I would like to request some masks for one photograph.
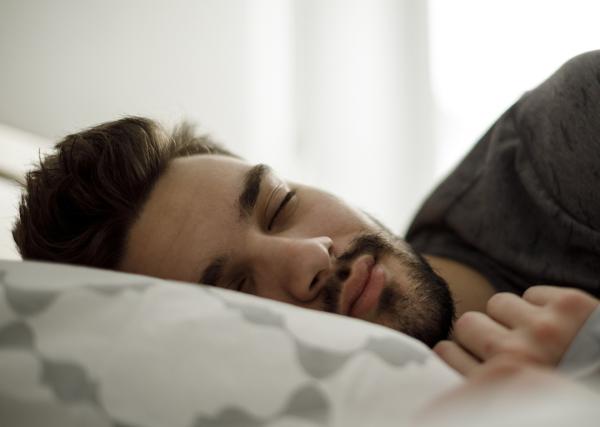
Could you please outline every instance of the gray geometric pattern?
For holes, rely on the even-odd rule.
[[[194,427],[264,427],[270,420],[263,420],[257,417],[256,417],[244,410],[239,408],[234,407],[225,409],[214,417],[206,416],[198,416],[194,423],[191,425]]]
[[[294,337],[294,342],[296,346],[298,361],[307,374],[317,379],[323,379],[333,374],[344,366],[347,361],[360,352],[337,352],[329,349],[312,346],[303,343],[298,339]]]
[[[230,308],[239,311],[246,320],[257,325],[266,326],[270,326],[283,329],[285,328],[285,322],[283,316],[263,307],[260,307],[249,304],[242,304],[238,302],[229,301],[225,299],[219,294],[212,291],[212,295],[222,300],[225,305]]]
[[[274,420],[290,417],[300,418],[318,425],[327,425],[330,414],[330,405],[326,396],[318,387],[309,384],[298,389],[290,398],[285,408],[272,416],[262,419],[236,407],[228,407],[219,412],[215,417],[205,416],[198,416],[192,427],[230,427],[234,426],[245,427],[261,427],[265,426]]]
[[[35,262],[0,262],[0,298],[18,317],[0,323],[0,376],[11,359],[2,362],[7,352],[22,351],[33,356],[37,363],[38,392],[51,393],[52,401],[29,400],[11,393],[26,386],[15,384],[7,389],[0,384],[0,425],[55,426],[66,427],[78,425],[126,427],[152,427],[165,424],[144,416],[155,407],[176,408],[186,411],[179,422],[168,422],[169,427],[224,426],[265,426],[287,420],[301,420],[303,424],[320,426],[340,424],[334,420],[345,400],[331,392],[347,382],[346,377],[363,373],[347,362],[367,352],[381,362],[377,367],[378,374],[401,373],[405,365],[420,366],[424,373],[431,360],[424,348],[396,334],[385,335],[356,333],[357,344],[353,350],[333,350],[336,336],[321,344],[318,339],[307,343],[288,327],[287,304],[268,307],[242,295],[231,298],[229,293],[203,286],[183,287],[188,285],[149,278],[135,283],[128,274],[104,276],[104,272],[58,265],[40,267]],[[212,344],[229,349],[236,348],[235,353],[223,353],[216,359],[206,360],[216,349],[207,352],[191,343],[179,343],[177,347],[186,353],[172,353],[153,337],[187,336],[195,323],[185,323],[196,315],[207,316],[206,309],[228,322],[227,330],[216,331],[209,337]],[[244,348],[234,346],[238,342],[242,345],[258,346],[251,357],[277,355],[278,359],[259,361],[256,372],[240,371],[244,378],[256,378],[254,386],[231,389],[231,399],[221,393],[222,383],[205,383],[213,370],[235,374],[237,360],[245,362],[239,367],[247,366]],[[176,305],[179,310],[190,310],[179,323],[156,317],[153,324],[166,329],[158,336],[152,329],[144,333],[145,316],[152,316],[154,303],[162,316],[170,306],[160,307],[161,296],[168,295],[172,302],[178,293],[187,298],[185,306]],[[53,344],[53,336],[69,344],[68,329],[49,329],[47,319],[55,319],[51,325],[81,323],[78,334],[89,334],[85,344],[103,343],[97,356],[88,352],[71,354],[69,349],[78,349],[77,342],[72,342],[63,349]],[[180,390],[198,390],[203,397],[191,396],[192,407],[169,382],[171,369],[177,368],[178,360],[192,351],[199,363],[185,379],[178,378]],[[158,375],[163,378],[164,396],[150,404],[145,389],[129,388],[128,370],[139,385],[145,382],[138,372],[149,378]],[[96,327],[92,320],[104,309],[111,310],[118,306],[116,325],[141,331],[141,335],[124,335],[115,330],[106,330],[106,315]],[[121,353],[144,348],[134,367],[147,369],[118,369],[119,377],[105,377],[108,372],[97,367],[120,367]],[[255,330],[252,342],[247,335],[231,336],[235,325],[246,325],[239,331]],[[143,354],[166,357],[159,367],[145,361]],[[260,337],[279,337],[277,343],[290,345],[270,351],[271,342]],[[53,354],[35,345],[42,337],[43,333],[45,345],[52,344]],[[244,389],[260,391],[263,397],[242,394]],[[106,363],[88,365],[86,357],[93,357]],[[340,389],[340,396],[352,395],[355,391]],[[60,287],[65,274],[69,275],[68,286]],[[149,304],[150,311],[140,311],[141,304]],[[70,318],[69,306],[77,313],[77,318]],[[103,298],[90,298],[89,289]],[[123,381],[123,387],[115,388],[114,381]],[[198,297],[189,300],[190,288]],[[43,268],[44,274],[35,274],[36,268]],[[27,287],[18,284],[27,277]],[[40,277],[39,283],[30,281],[32,277]],[[79,285],[73,285],[76,278],[80,278]],[[135,341],[122,341],[124,336]],[[114,341],[114,350],[107,344]],[[214,305],[215,298],[223,304]],[[87,305],[80,308],[78,301]]]
[[[330,408],[327,396],[315,385],[309,384],[297,390],[291,397],[286,408],[281,413],[282,416],[292,416],[305,419],[313,422],[317,425],[323,425],[327,424],[330,414]]]
[[[15,349],[20,349],[33,350],[34,339],[33,332],[29,326],[24,322],[20,321],[16,321],[0,327],[0,349],[6,348]]]
[[[424,364],[426,360],[426,356],[422,351],[418,351],[412,347],[408,347],[399,341],[388,337],[369,337],[363,351],[369,351],[381,358],[381,360],[393,366],[400,367],[406,365],[408,361]]]
[[[28,316],[36,314],[48,307],[58,295],[58,292],[41,290],[32,291],[10,286],[5,280],[6,272],[4,271],[0,271],[0,286],[4,287],[6,295],[6,299],[8,303],[15,312],[23,316]]]
[[[42,373],[40,381],[54,391],[55,396],[61,401],[68,403],[80,401],[85,401],[94,404],[98,404],[98,386],[96,382],[89,378],[84,367],[68,362],[59,362],[46,360],[42,360]]]
[[[28,401],[1,394],[0,395],[0,425],[10,427],[35,427],[39,426],[48,427],[112,427],[118,424],[113,422],[103,413],[90,406],[74,405],[66,407],[58,403],[49,401],[45,402],[33,401]]]
[[[424,363],[425,359],[423,352],[408,348],[412,353],[408,359],[406,355],[407,347],[401,342],[390,338],[370,337],[367,342],[362,348],[345,352],[312,346],[301,341],[288,330],[284,319],[282,315],[274,312],[268,308],[254,305],[228,301],[214,291],[214,295],[222,300],[226,306],[239,311],[246,320],[257,325],[275,327],[284,330],[294,342],[297,350],[298,361],[307,374],[317,379],[325,378],[342,369],[345,363],[353,357],[366,352],[372,353],[388,364],[399,367],[403,366],[409,362]]]
[[[136,291],[141,293],[151,286],[149,283],[145,282],[141,283],[134,283],[121,286],[108,285],[96,284],[82,285],[87,289],[92,290],[100,294],[107,296],[116,296],[126,291]]]

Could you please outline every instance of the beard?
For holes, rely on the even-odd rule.
[[[393,277],[388,277],[379,298],[375,311],[375,317],[371,321],[391,328],[411,336],[432,347],[441,340],[449,338],[455,318],[454,302],[446,281],[435,273],[427,261],[404,241],[398,238],[383,227],[381,233],[364,233],[354,239],[347,250],[338,258],[335,272],[324,285],[323,292],[324,310],[338,314],[340,305],[340,297],[344,281],[349,277],[351,263],[360,256],[367,254],[373,256],[376,263],[385,258],[391,259],[400,264],[407,273],[407,286],[402,287]]]

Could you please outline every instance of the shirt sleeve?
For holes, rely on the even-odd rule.
[[[600,391],[600,305],[586,321],[583,326],[574,339],[561,361],[558,368],[566,374],[575,378]]]
[[[498,291],[523,292],[530,286],[538,283],[579,288],[600,297],[600,85],[600,51],[592,51],[571,59],[539,86],[526,93],[498,119],[449,176],[437,187],[420,208],[407,233],[406,240],[420,253],[447,257],[470,266],[483,274]]]

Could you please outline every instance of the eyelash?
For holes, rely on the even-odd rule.
[[[270,231],[275,221],[281,212],[283,212],[286,207],[291,200],[296,196],[296,192],[297,191],[293,190],[286,193],[286,194],[277,208],[275,212],[268,225],[267,229]],[[236,291],[243,291],[243,288],[247,280],[245,276],[235,281],[231,288]]]
[[[275,212],[267,227],[267,230],[271,230],[273,225],[275,221],[279,215],[285,208],[288,203],[296,196],[296,192],[297,191],[294,190],[287,192],[285,196]]]
[[[241,279],[237,281],[233,287],[233,290],[241,292],[246,281],[246,277],[242,277]]]

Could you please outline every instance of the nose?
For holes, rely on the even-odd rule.
[[[258,259],[256,263],[256,273],[257,293],[262,296],[294,303],[306,303],[316,298],[332,269],[333,265],[333,243],[331,238],[323,236],[308,238],[293,238],[277,236],[277,237],[270,236],[270,242],[264,242],[258,253]]]

